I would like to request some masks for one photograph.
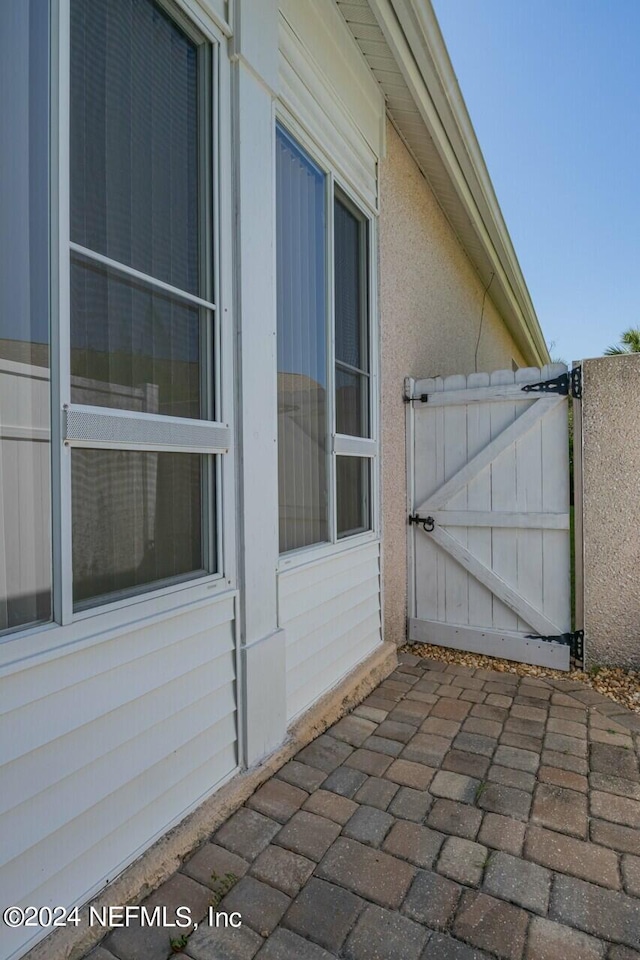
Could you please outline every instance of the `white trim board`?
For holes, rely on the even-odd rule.
[[[570,513],[557,513],[516,512],[500,511],[471,511],[439,510],[430,512],[430,516],[439,524],[443,526],[478,527],[529,529],[551,529],[570,530]]]
[[[437,622],[410,618],[408,624],[408,638],[410,642],[428,643],[504,659],[562,670],[569,670],[570,649],[568,645],[528,638],[525,634]]]

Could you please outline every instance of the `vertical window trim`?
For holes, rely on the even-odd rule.
[[[336,491],[337,480],[336,459],[333,452],[333,439],[336,434],[336,417],[335,326],[335,213],[334,209],[335,175],[331,167],[325,171],[326,177],[325,203],[327,213],[326,220],[327,224],[326,237],[327,288],[326,329],[327,355],[327,402],[329,406],[329,414],[326,419],[327,423],[327,468],[329,479],[328,493],[329,497],[328,511],[329,515],[329,543],[333,544],[337,543],[337,514]]]
[[[362,405],[366,418],[366,431],[364,437],[338,434],[336,427],[337,398],[334,391],[333,405],[334,423],[332,459],[336,465],[338,456],[345,456],[362,461],[368,461],[368,491],[364,494],[363,515],[368,518],[368,526],[341,534],[338,529],[338,507],[337,468],[333,468],[336,478],[334,489],[335,542],[346,542],[376,530],[376,519],[374,515],[374,475],[377,465],[377,443],[374,449],[374,383],[372,375],[373,369],[373,314],[371,304],[371,231],[372,220],[337,182],[333,184],[332,211],[338,202],[358,221],[360,248],[358,282],[361,296],[359,326],[359,334],[366,346],[366,370],[358,368],[357,377],[366,377],[366,402]],[[340,363],[335,354],[336,324],[335,301],[335,282],[334,285],[332,326],[334,337],[333,370]],[[351,440],[352,453],[340,453],[338,438],[343,438],[346,446]],[[335,264],[335,227],[332,239],[334,251],[333,260]]]
[[[286,136],[301,148],[324,174],[326,179],[327,229],[326,255],[327,259],[328,292],[327,315],[327,341],[332,353],[327,358],[327,391],[331,408],[327,419],[330,431],[328,453],[330,475],[329,498],[329,531],[332,539],[280,553],[278,569],[283,570],[362,544],[380,540],[380,479],[379,408],[380,404],[378,367],[379,361],[377,295],[377,211],[347,183],[326,154],[282,103],[278,103],[275,112],[274,130],[280,127]],[[369,411],[370,423],[369,438],[354,438],[335,433],[335,342],[334,247],[334,218],[333,201],[336,188],[363,220],[366,227],[367,297],[369,324],[368,348],[369,370]],[[358,452],[348,451],[353,455],[370,459],[370,499],[369,504],[370,528],[362,533],[342,538],[337,537],[336,466],[337,448],[344,443],[358,445]]]

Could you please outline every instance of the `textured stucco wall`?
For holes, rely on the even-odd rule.
[[[406,603],[406,502],[404,378],[470,373],[475,371],[475,355],[484,290],[481,281],[455,237],[430,188],[393,127],[387,123],[387,155],[380,165],[380,223],[379,227],[381,352],[383,562],[385,639],[401,644],[405,637]],[[477,370],[488,371],[524,364],[522,357],[489,297],[486,298]]]
[[[586,656],[588,664],[604,664],[640,667],[640,354],[587,360],[583,364],[583,394],[582,408],[583,464],[584,614]]]

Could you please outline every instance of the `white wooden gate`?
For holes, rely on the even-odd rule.
[[[566,374],[566,367],[558,363],[545,367],[406,381],[409,500],[409,639],[564,669],[569,667],[571,616],[568,423],[568,396],[522,388]]]

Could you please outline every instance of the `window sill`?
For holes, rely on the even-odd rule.
[[[231,581],[219,576],[208,576],[197,580],[107,604],[75,614],[73,622],[63,626],[57,623],[42,624],[0,637],[0,674],[4,676],[94,645],[122,634],[163,621],[185,609],[231,600],[237,595],[237,588]]]
[[[381,538],[377,532],[373,531],[368,532],[331,543],[326,543],[303,548],[281,556],[277,569],[277,574],[281,575],[300,568],[325,561],[331,558],[362,547],[369,544],[380,543]]]

